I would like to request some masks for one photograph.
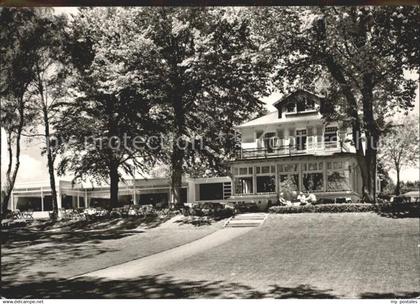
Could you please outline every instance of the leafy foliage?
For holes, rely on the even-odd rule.
[[[387,118],[400,110],[406,111],[413,107],[416,85],[415,81],[406,77],[405,72],[418,68],[419,49],[419,29],[416,25],[419,17],[419,7],[386,7],[342,7],[300,8],[293,13],[286,9],[269,10],[265,13],[273,28],[265,38],[274,57],[279,61],[274,79],[277,87],[283,94],[303,87],[323,96],[324,100],[323,115],[326,120],[342,120],[353,129],[353,143],[356,148],[358,163],[362,170],[364,193],[366,199],[373,200],[375,195],[376,148],[380,137],[388,128]],[[283,22],[276,23],[283,17],[293,20],[285,32]],[[364,139],[367,144],[363,147]]]
[[[400,173],[403,168],[410,165],[414,166],[418,165],[419,145],[419,132],[418,125],[419,121],[418,117],[412,115],[404,118],[404,124],[395,125],[386,135],[381,142],[380,149],[380,153],[381,159],[386,168],[393,170],[397,173],[397,182],[395,190],[396,195],[400,195]]]

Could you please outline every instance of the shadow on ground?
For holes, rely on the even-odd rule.
[[[215,281],[211,282],[205,281],[187,281],[175,279],[171,277],[162,275],[155,275],[151,276],[143,276],[133,280],[113,281],[109,281],[93,278],[81,278],[70,280],[58,279],[60,280],[37,280],[37,282],[11,284],[4,282],[2,289],[3,296],[7,298],[153,298],[269,298],[337,298],[327,290],[319,290],[307,285],[300,285],[294,288],[282,287],[275,285],[271,285],[267,291],[262,292],[243,284]]]
[[[420,216],[420,203],[402,203],[404,204],[400,204],[382,205],[384,206],[378,205],[378,210],[375,212],[379,215],[383,217],[392,218],[419,218]]]
[[[362,293],[359,298],[366,299],[414,299],[419,297],[420,296],[420,292],[407,292],[387,293],[378,293],[371,292],[367,293]]]
[[[89,258],[113,250],[100,245],[103,241],[121,239],[136,234],[143,233],[143,231],[135,230],[129,230],[137,227],[141,224],[152,226],[159,225],[167,219],[153,218],[137,218],[132,217],[128,218],[110,219],[101,218],[86,220],[53,222],[49,221],[38,221],[33,223],[26,227],[7,229],[1,230],[1,238],[2,260],[1,266],[2,280],[7,280],[21,274],[26,275],[27,270],[35,263],[39,263],[39,261],[48,261],[49,265],[54,266],[59,266],[71,259]],[[108,229],[100,229],[104,227]]]

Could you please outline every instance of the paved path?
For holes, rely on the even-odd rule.
[[[109,279],[113,280],[134,278],[141,276],[154,274],[164,271],[165,267],[172,264],[180,262],[183,263],[188,263],[188,257],[225,243],[235,238],[248,232],[253,227],[241,227],[243,228],[231,229],[222,229],[202,238],[187,244],[146,257],[96,271],[82,275],[81,277],[93,277]]]
[[[259,226],[264,222],[267,217],[267,213],[246,213],[242,214],[239,214],[232,218],[227,222],[225,226],[226,228],[241,227],[255,227]]]

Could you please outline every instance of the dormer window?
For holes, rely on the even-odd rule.
[[[286,107],[287,112],[295,112],[295,103],[293,102],[289,102]]]
[[[306,110],[314,110],[315,108],[315,101],[312,99],[307,99],[306,102]]]
[[[303,100],[299,100],[297,103],[297,112],[302,112],[306,110],[305,103],[305,99],[301,99]]]

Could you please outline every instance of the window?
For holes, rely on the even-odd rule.
[[[322,191],[323,187],[323,173],[317,172],[313,172],[315,173],[304,173],[303,176],[303,185],[305,190],[308,191]]]
[[[295,103],[293,102],[289,102],[286,107],[287,112],[295,112]]]
[[[303,99],[297,102],[297,112],[301,112],[305,111],[306,107],[305,109],[305,99]]]
[[[281,165],[282,164],[278,165],[278,171],[281,172],[297,172],[298,170],[298,164],[287,164]]]
[[[257,191],[258,193],[271,192],[275,192],[275,176],[270,176],[257,176]]]
[[[280,191],[299,191],[299,175],[297,174],[281,174],[279,175]]]
[[[270,173],[270,166],[262,166],[261,169],[261,173],[266,174],[266,173]]]
[[[264,146],[266,149],[268,153],[273,153],[275,148],[277,147],[278,138],[277,138],[275,133],[273,133],[269,132],[271,133],[266,133],[264,136]]]
[[[296,149],[299,150],[304,150],[306,149],[306,145],[307,135],[306,130],[296,130]]]
[[[223,199],[223,183],[211,183],[207,184],[201,184],[199,185],[200,195],[200,200],[219,200]]]
[[[329,171],[327,175],[327,191],[347,191],[351,190],[350,183],[350,176],[349,171]]]
[[[324,142],[326,147],[336,147],[337,145],[337,127],[327,127],[325,128],[324,137]]]
[[[239,174],[242,175],[247,175],[248,173],[246,166],[245,168],[239,168]]]
[[[339,162],[341,161],[337,162],[333,162],[333,169],[343,169],[343,162]]]
[[[315,103],[313,99],[307,99],[306,104],[306,110],[314,110],[315,108]]]
[[[249,194],[253,193],[253,178],[251,177],[242,177],[238,178],[235,178],[235,193],[238,194]]]
[[[30,209],[34,211],[42,211],[41,202],[41,198],[39,197],[17,197],[16,200],[17,200],[16,204],[16,208],[20,210],[21,211],[26,211]]]

